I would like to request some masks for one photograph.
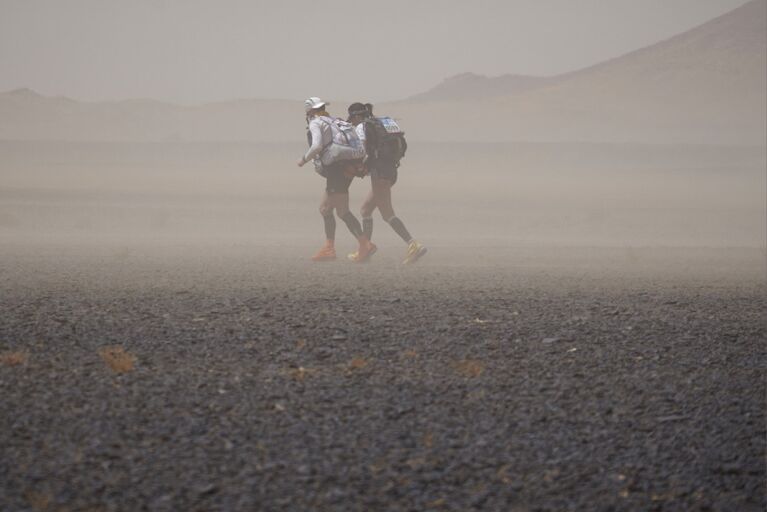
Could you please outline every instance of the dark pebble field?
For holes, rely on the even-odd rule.
[[[401,247],[384,247],[368,265],[357,265],[344,260],[319,265],[307,260],[313,248],[88,246],[0,245],[0,511],[482,511],[687,510],[762,511],[766,508],[765,253],[758,249],[454,249],[435,247],[415,266],[401,267]]]

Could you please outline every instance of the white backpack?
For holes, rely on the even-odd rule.
[[[364,146],[357,133],[354,125],[339,118],[333,118],[324,116],[319,118],[321,122],[329,125],[332,136],[332,141],[325,146],[320,154],[318,159],[323,167],[342,160],[357,160],[365,158],[365,151]]]

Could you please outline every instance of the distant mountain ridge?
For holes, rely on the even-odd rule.
[[[767,0],[752,0],[743,6],[679,35],[613,59],[576,71],[552,77],[513,75],[490,77],[467,73],[450,78],[429,91],[402,101],[376,105],[376,111],[399,117],[411,140],[455,141],[578,141],[719,144],[764,144],[767,128]],[[151,100],[131,100],[115,102],[82,102],[60,97],[46,97],[26,88],[0,93],[0,139],[32,140],[229,141],[283,142],[301,140],[304,123],[301,100],[235,100],[195,106],[183,106]],[[333,102],[331,113],[344,115],[346,103]]]
[[[412,96],[404,101],[433,101],[442,100],[495,97],[523,92],[556,83],[558,77],[542,77],[510,74],[494,77],[489,77],[472,73],[463,73],[446,79],[435,87],[425,92]]]
[[[684,51],[677,60],[682,65],[690,65],[690,59],[697,54],[686,50],[695,49],[699,55],[701,49],[707,50],[707,56],[716,51],[727,52],[727,57],[731,58],[735,53],[741,53],[741,57],[756,52],[756,59],[764,56],[764,52],[759,52],[760,46],[764,48],[765,12],[765,2],[761,0],[753,0],[740,7],[691,30],[650,45],[593,65],[570,72],[544,77],[510,74],[491,77],[468,72],[449,77],[436,86],[424,92],[412,96],[403,101],[438,101],[442,100],[483,99],[514,95],[553,85],[586,75],[618,66],[625,62],[643,58],[647,55],[672,47],[676,47]],[[732,34],[730,38],[718,37],[722,33]],[[758,75],[759,66],[750,68]]]
[[[465,80],[456,82],[475,88],[475,92],[461,91],[461,97],[390,103],[387,107],[394,115],[402,117],[404,126],[428,127],[428,133],[417,133],[419,137],[447,140],[456,138],[456,126],[482,126],[482,129],[463,130],[462,138],[474,134],[476,138],[539,141],[582,141],[710,143],[764,145],[767,132],[767,0],[752,0],[744,5],[693,29],[660,42],[584,69],[553,77],[550,81],[521,91],[510,89],[504,94],[485,94],[477,87],[486,87],[481,80]]]
[[[303,122],[303,109],[300,102],[285,100],[234,100],[194,106],[187,106],[148,99],[136,99],[96,102],[82,102],[63,97],[46,97],[26,88],[0,93],[0,139],[13,140],[51,140],[74,141],[90,140],[113,141],[241,141],[283,142],[289,140],[288,134],[294,135],[296,125]]]

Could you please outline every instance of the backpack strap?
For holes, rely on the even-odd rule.
[[[365,149],[370,158],[374,159],[378,158],[378,151],[379,137],[376,128],[376,123],[375,118],[371,116],[365,119],[363,122],[365,126]]]
[[[322,158],[321,157],[333,143],[333,133],[331,124],[326,121],[322,118],[323,116],[319,118],[320,122],[328,126],[328,128],[330,131],[330,141],[324,145],[318,154],[319,157]]]
[[[327,144],[323,147],[323,151],[327,149],[333,142],[333,125],[335,122],[336,128],[343,137],[346,143],[345,145],[349,146],[351,145],[349,137],[345,131],[340,128],[338,122],[343,120],[339,118],[330,118],[331,122],[326,121],[323,119],[320,121],[324,123],[330,128],[331,132],[331,142]]]

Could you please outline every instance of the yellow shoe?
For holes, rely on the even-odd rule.
[[[413,264],[427,252],[427,248],[422,245],[413,239],[408,246],[406,256],[402,263],[407,265],[408,264]]]
[[[326,243],[311,259],[316,262],[331,261],[336,259],[336,253],[333,245]]]

